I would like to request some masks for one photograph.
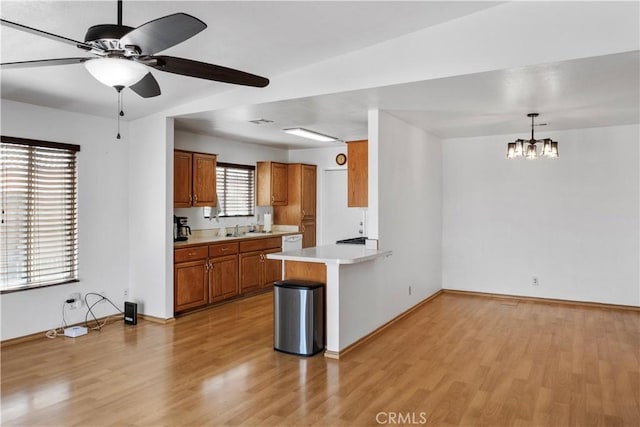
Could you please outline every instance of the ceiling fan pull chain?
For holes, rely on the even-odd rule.
[[[120,117],[124,116],[124,113],[122,107],[123,104],[122,99],[122,92],[123,86],[114,86],[118,94],[118,104],[117,125],[117,134],[116,139],[121,139],[120,130]]]

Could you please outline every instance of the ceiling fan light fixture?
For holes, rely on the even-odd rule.
[[[341,142],[338,138],[322,134],[317,132],[302,128],[290,128],[286,129],[283,129],[283,132],[302,137],[322,142]]]
[[[86,61],[83,63],[85,67],[94,78],[105,85],[113,87],[120,86],[128,87],[138,82],[149,72],[146,66],[132,60],[117,58],[99,58]]]

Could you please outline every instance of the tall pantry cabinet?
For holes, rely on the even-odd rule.
[[[297,164],[288,164],[287,176],[288,176],[287,184],[288,204],[283,206],[274,206],[274,223],[279,224],[285,224],[298,225],[303,237],[303,248],[316,246],[316,189],[317,167],[314,165],[295,163]]]

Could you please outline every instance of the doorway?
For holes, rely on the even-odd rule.
[[[363,225],[364,217],[366,210],[359,208],[351,208],[347,207],[347,169],[324,169],[323,196],[324,201],[323,213],[324,223],[322,229],[322,245],[332,244],[339,240],[361,236],[358,230],[364,230]]]

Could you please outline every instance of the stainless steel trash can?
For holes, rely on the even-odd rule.
[[[274,283],[274,349],[279,351],[302,356],[312,356],[324,349],[324,287],[322,283],[300,280],[282,280]]]

